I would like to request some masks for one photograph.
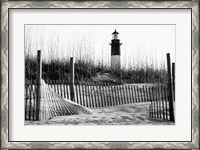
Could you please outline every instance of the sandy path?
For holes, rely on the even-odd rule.
[[[133,104],[117,106],[114,107],[90,109],[93,113],[92,115],[83,114],[77,115],[65,116],[61,116],[53,118],[45,122],[34,121],[26,121],[25,124],[30,125],[174,125],[174,123],[172,122],[155,119],[149,118],[148,109],[148,104],[146,103],[140,104],[142,103],[138,104]]]

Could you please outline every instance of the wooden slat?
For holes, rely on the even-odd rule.
[[[121,98],[121,101],[124,106],[125,103],[125,97],[123,87],[124,85],[123,84],[119,86]]]
[[[159,88],[161,88],[159,84],[158,87],[159,98],[160,112],[160,119],[165,119],[161,117],[164,115],[162,113],[162,100],[161,89]]]
[[[144,85],[141,87],[141,89],[143,101],[144,102],[146,102],[145,96]]]
[[[130,94],[128,85],[126,85],[127,100],[128,104],[130,104],[131,103],[130,98]]]
[[[136,101],[135,100],[134,87],[133,85],[130,85],[131,87],[132,98],[133,98],[132,102],[135,103]]]
[[[152,87],[152,93],[154,105],[154,118],[157,118],[157,114],[156,109],[157,108],[156,101],[157,103],[156,98],[155,91],[155,87]]]
[[[52,87],[55,93],[56,91],[57,93],[55,85],[55,80],[52,80]]]
[[[147,102],[151,102],[150,101],[149,91],[147,86],[145,86],[146,94],[146,98]]]
[[[150,103],[151,108],[150,109],[150,117],[152,117],[153,119],[152,112],[152,100]],[[151,96],[150,98],[151,94],[150,92],[151,88],[149,86],[147,89],[148,91],[149,99],[151,99]]]
[[[74,84],[74,93],[75,103],[79,104],[79,99],[77,89],[78,91],[77,86],[77,84]]]
[[[149,117],[153,118],[152,117],[152,116],[151,113],[152,115],[151,111],[152,113],[151,107],[152,105],[150,103],[149,108]]]
[[[27,110],[28,108],[27,103],[28,105],[27,100],[28,102],[28,96],[31,94],[28,94],[28,89],[30,85],[25,85],[25,93],[26,91],[25,98],[25,120],[27,120]]]
[[[90,93],[89,94],[90,90],[89,92],[89,87],[90,86],[86,85],[87,91],[87,93],[89,106],[90,108],[91,106]]]
[[[104,83],[103,86],[105,98],[104,103],[105,101],[105,106],[108,107],[109,106],[108,103],[108,96],[106,87],[106,83]]]
[[[114,89],[114,85],[112,83],[111,88],[113,100],[113,106],[117,105],[116,104],[115,93]]]
[[[156,95],[157,103],[157,107],[158,111],[157,109],[158,117],[156,118],[160,118],[161,114],[160,116],[160,109],[159,100],[159,96],[158,92],[159,94],[158,88],[158,84],[156,87]]]
[[[115,88],[117,100],[117,105],[121,105],[122,103],[121,104],[120,92],[119,93],[120,89],[119,91],[119,85],[115,85]]]
[[[125,88],[127,100],[127,104],[130,104],[130,93],[129,92],[128,85],[125,85]]]
[[[61,96],[64,97],[64,90],[63,87],[64,89],[64,84],[60,81],[60,84]]]
[[[144,87],[142,85],[141,90],[143,102],[146,102],[145,95]]]
[[[109,102],[109,98],[107,89],[107,85],[108,84],[104,83],[104,87],[105,99],[105,103],[107,108],[109,105],[108,100]]]
[[[169,113],[168,108],[168,93],[166,85],[164,88],[165,88],[164,92],[165,90],[165,97],[166,111],[166,119],[169,120],[168,111]]]
[[[113,106],[114,105],[113,102],[113,100],[112,90],[111,85],[113,84],[110,83],[108,87],[109,91],[110,99],[110,106]]]
[[[122,103],[121,102],[120,91],[119,93],[120,90],[118,85],[115,85],[116,94],[117,96],[117,100],[118,104],[116,105],[121,105]]]
[[[129,94],[128,90],[127,85],[124,85],[126,96],[127,104],[131,103],[129,101]]]
[[[94,106],[96,109],[98,106],[98,100],[96,90],[96,86],[94,85],[92,86],[93,94],[93,100],[95,105]]]
[[[164,100],[163,89],[163,85],[161,85],[161,90],[160,88],[161,92],[161,97],[162,105],[162,109],[163,119],[166,120],[165,115],[164,109],[165,110],[164,104]]]
[[[96,93],[95,91],[97,99],[98,102],[97,107],[101,107],[100,102],[101,102],[100,99],[101,99],[100,94],[99,88],[97,84],[95,85],[96,89]]]
[[[57,79],[56,82],[57,94],[60,95],[59,84]]]
[[[154,93],[155,97],[154,97],[155,99],[155,103],[156,107],[155,108],[156,112],[155,110],[156,114],[156,118],[160,117],[159,116],[158,111],[158,104],[157,93],[156,89],[157,90],[155,85],[154,89]]]
[[[91,99],[90,95],[91,97],[90,91],[90,87],[87,83],[86,88],[87,86],[87,93],[89,106],[91,108],[92,107],[92,103]]]
[[[67,85],[67,87],[68,99],[72,100],[71,99],[70,90],[70,85]]]
[[[131,85],[128,84],[128,88],[129,94],[130,95],[129,98],[130,104],[134,103],[133,102],[133,96],[131,90]]]
[[[139,90],[138,86],[136,86],[136,90],[138,98],[138,103],[140,103],[141,102]]]
[[[132,92],[132,87],[130,83],[129,88],[129,92],[131,96],[131,99],[130,100],[132,105],[134,102],[134,96]]]
[[[161,107],[160,103],[161,105],[160,101],[160,97],[159,84],[157,86],[157,96],[158,102],[159,112],[159,116],[160,120],[162,116],[161,113]]]
[[[154,104],[153,106],[152,95],[152,87],[149,87],[149,94],[151,105],[151,116],[153,119],[154,115],[154,106],[153,108]]]
[[[30,121],[32,116],[31,115],[31,108],[32,104],[33,92],[32,93],[33,89],[33,85],[31,85],[31,87],[29,89],[30,93],[29,106],[28,111],[29,109],[28,113],[29,111],[28,115],[29,113],[29,117],[28,117]]]
[[[154,87],[152,87],[151,92],[152,96],[153,108],[153,115],[155,119],[156,117],[156,101],[154,97],[155,95],[154,96],[155,91],[154,93]]]
[[[111,104],[111,106],[115,106],[115,100],[113,88],[112,85],[113,87],[113,83],[110,83],[109,87],[110,86],[109,88],[110,92]]]
[[[77,84],[79,91],[79,95],[80,101],[80,105],[83,105],[82,96],[81,87],[80,83],[78,86]]]
[[[70,85],[65,85],[66,93],[66,98],[69,99],[70,99],[69,89],[68,86]]]
[[[144,102],[142,90],[142,88],[139,88],[139,90],[141,102]]]
[[[140,96],[140,101],[142,104],[143,101],[142,92],[141,88],[138,87],[138,92]]]
[[[99,107],[99,95],[100,97],[98,89],[96,82],[93,88],[94,88],[94,95],[96,106],[96,108]]]
[[[104,97],[102,89],[102,85],[99,85],[100,97],[100,101],[101,107],[104,107]]]
[[[66,93],[66,84],[64,82],[63,86],[64,98],[67,98]]]
[[[91,84],[89,87],[90,91],[91,102],[93,109],[95,105],[95,102],[93,96],[93,89]]]
[[[86,97],[85,92],[84,85],[81,85],[81,87],[83,98],[83,106],[87,107]]]
[[[142,102],[140,89],[137,85],[137,87],[138,99],[140,103]]]
[[[91,109],[93,107],[92,94],[91,89],[91,85],[88,85],[88,91],[89,97],[90,105]]]
[[[120,96],[121,104],[125,104],[124,101],[122,88],[123,85],[119,85],[119,92]]]
[[[108,89],[109,85],[110,84],[105,84],[106,95],[108,96],[106,96],[107,98],[106,102],[108,107],[110,107],[111,106],[110,101],[110,100],[109,87]]]
[[[134,86],[134,91],[135,99],[135,103],[138,103],[138,98],[136,90],[136,86],[134,84],[133,88]]]
[[[126,93],[124,85],[122,87],[123,94],[124,104],[127,104]]]
[[[105,82],[104,87],[105,99],[106,107],[109,107],[109,96],[107,88],[107,84]]]
[[[112,84],[110,83],[108,88],[109,88],[110,101],[111,106],[114,106],[113,102],[114,103],[113,99],[112,90],[112,86],[111,88]]]
[[[83,85],[84,93],[85,99],[85,103],[86,107],[89,107],[88,97],[87,93],[87,89],[86,85]]]
[[[107,106],[106,101],[106,96],[104,86],[105,88],[104,84],[101,86],[102,90],[103,97],[103,101],[104,105],[103,103],[104,106],[102,107],[106,107]]]
[[[34,88],[33,95],[34,103],[33,101],[34,105],[34,110],[33,114],[34,114],[33,120],[36,120],[36,105],[37,107],[36,100],[36,96],[37,98],[36,93],[36,87],[37,89],[36,85],[33,85],[33,90]]]
[[[100,107],[100,96],[98,86],[95,82],[95,93],[97,101],[97,107]]]
[[[95,103],[94,96],[94,92],[93,85],[90,85],[90,91],[91,95],[92,107],[94,108],[96,104]]]

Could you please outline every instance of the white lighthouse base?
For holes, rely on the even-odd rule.
[[[111,69],[120,69],[121,67],[121,60],[120,55],[112,55],[111,58]]]

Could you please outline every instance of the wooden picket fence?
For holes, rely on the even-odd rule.
[[[74,99],[71,99],[70,90],[70,86],[69,84],[57,83],[54,82],[53,84],[49,84],[50,86],[56,93],[65,98],[70,99],[76,103],[86,107],[94,108],[99,107],[107,107],[126,104],[144,102],[149,102],[149,100],[147,94],[148,86],[140,86],[128,84],[123,85],[107,83],[105,84],[78,84],[74,84]],[[148,85],[151,86],[153,85]]]
[[[149,92],[150,94],[151,103],[149,106],[149,116],[152,118],[160,119],[164,120],[175,121],[174,105],[175,99],[175,63],[172,63],[172,71],[171,68],[171,62],[170,55],[171,54],[167,53],[167,63],[168,79],[168,83],[167,85],[163,85],[155,86],[151,87]]]
[[[173,120],[174,114],[174,104],[175,98],[174,94],[170,96],[173,96],[170,98],[169,92],[168,85],[158,85],[149,88],[149,95],[151,104],[149,106],[149,116],[152,118],[160,119],[164,120],[175,121]],[[170,99],[171,101],[171,102],[173,106],[170,105]]]
[[[168,85],[155,85],[151,84],[139,85],[126,84],[122,85],[114,84],[97,84],[74,84],[74,99],[72,101],[83,106],[90,108],[110,107],[115,106],[127,104],[140,103],[145,103],[143,102],[149,103],[149,116],[152,118],[167,120],[170,120],[170,109],[168,91]],[[36,92],[37,86],[34,82],[30,82],[26,85],[25,92],[26,90],[25,103],[25,120],[36,120]],[[62,97],[71,100],[70,89],[70,83],[60,82],[62,81],[46,81],[49,88]]]
[[[149,87],[153,85],[135,85],[127,84],[123,85],[113,84],[75,84],[74,87],[74,97],[73,101],[71,98],[70,89],[70,83],[63,83],[55,81],[48,81],[47,85],[56,93],[62,97],[68,99],[69,99],[76,103],[89,108],[93,108],[108,107],[120,105],[127,104],[135,103],[150,102],[148,86]],[[33,82],[29,82],[29,84],[26,84],[26,88],[25,89],[26,93],[25,100],[25,119],[28,120],[35,120],[36,106],[36,93],[37,85]]]

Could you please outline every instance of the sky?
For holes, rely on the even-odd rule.
[[[166,53],[170,53],[172,62],[175,62],[175,25],[25,25],[25,53],[36,57],[37,50],[42,50],[42,56],[44,61],[48,61],[52,59],[65,60],[69,60],[70,57],[74,57],[75,61],[79,59],[86,60],[90,60],[96,64],[101,63],[108,66],[110,65],[111,55],[111,47],[110,45],[112,37],[112,33],[116,29],[119,33],[119,38],[122,43],[121,48],[121,59],[122,67],[126,68],[147,65],[152,65],[156,68],[164,64],[166,67]]]

